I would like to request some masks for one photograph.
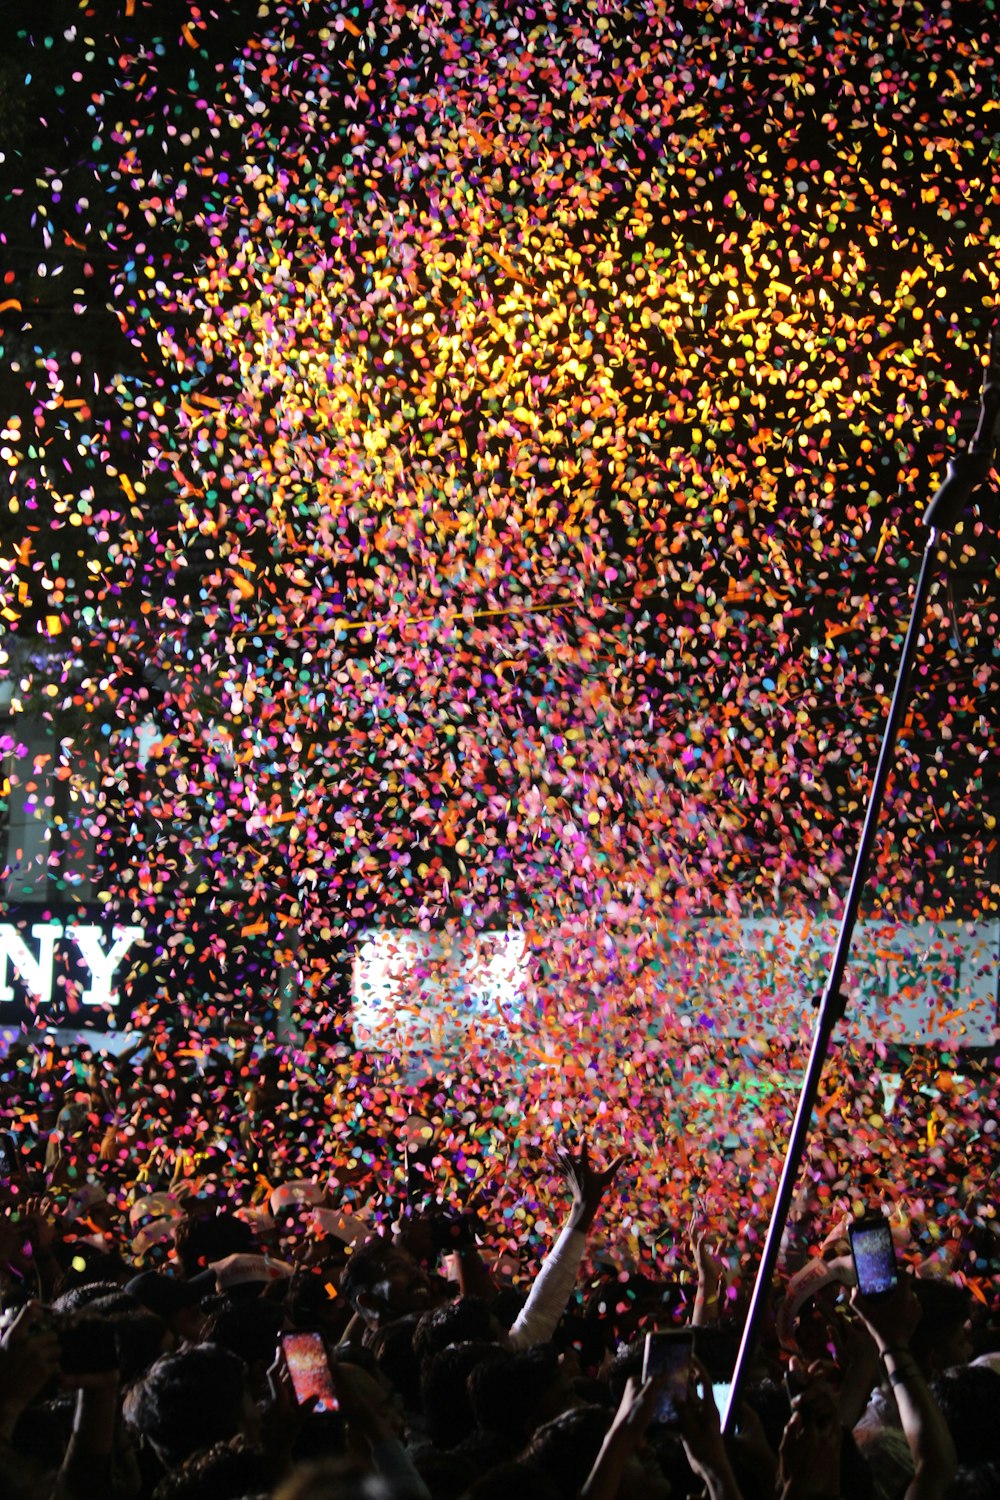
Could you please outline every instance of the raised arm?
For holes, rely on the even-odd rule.
[[[692,1217],[689,1233],[689,1240],[697,1276],[696,1293],[691,1322],[695,1326],[705,1326],[715,1323],[718,1319],[720,1308],[720,1295],[726,1263],[718,1253],[707,1221],[698,1214]]]
[[[556,1157],[572,1191],[572,1203],[559,1237],[539,1271],[526,1303],[509,1332],[509,1341],[512,1348],[527,1348],[547,1341],[553,1334],[574,1286],[586,1245],[586,1238],[606,1193],[627,1157],[617,1156],[601,1171],[591,1164],[587,1141],[583,1139],[577,1154],[559,1150]]]
[[[910,1341],[921,1314],[920,1305],[909,1279],[903,1277],[894,1291],[879,1297],[861,1297],[855,1289],[851,1303],[865,1323],[875,1341],[898,1409],[902,1427],[914,1461],[915,1475],[905,1494],[905,1500],[937,1500],[944,1495],[956,1471],[957,1461],[953,1440],[942,1413],[931,1393],[910,1350]]]
[[[629,1461],[641,1445],[654,1414],[657,1400],[667,1377],[659,1376],[640,1382],[634,1377],[629,1378],[614,1419],[603,1442],[595,1463],[580,1493],[579,1500],[616,1500]]]
[[[681,1435],[685,1453],[692,1468],[704,1483],[709,1500],[742,1500],[742,1493],[731,1466],[708,1371],[694,1359],[687,1399],[681,1409]]]

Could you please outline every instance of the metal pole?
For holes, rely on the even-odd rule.
[[[769,1293],[804,1151],[820,1082],[834,1028],[844,1013],[845,1003],[841,987],[893,759],[893,754],[932,576],[932,561],[938,534],[932,529],[926,544],[895,685],[844,910],[827,981],[820,998],[810,1055],[794,1120],[735,1367],[722,1430],[731,1433],[746,1384],[760,1319]]]
[[[923,517],[928,534],[893,693],[840,928],[827,982],[821,996],[812,1046],[734,1370],[729,1399],[722,1425],[727,1436],[735,1431],[741,1398],[746,1386],[761,1316],[770,1291],[820,1082],[834,1028],[846,1009],[841,986],[885,793],[933,571],[932,566],[940,532],[955,526],[976,486],[989,474],[1000,425],[1000,321],[994,324],[976,432],[967,450],[949,460],[945,477]]]

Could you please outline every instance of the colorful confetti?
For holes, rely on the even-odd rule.
[[[272,1028],[290,994],[301,1026],[281,1065],[292,1115],[260,1149],[264,1175],[357,1163],[384,1158],[387,1122],[424,1098],[404,1050],[356,1058],[343,1015],[353,948],[369,930],[523,934],[529,985],[514,1031],[469,1028],[461,1066],[442,1040],[436,1064],[450,1154],[501,1132],[520,1160],[583,1121],[638,1151],[625,1222],[638,1247],[710,1180],[732,1222],[758,1221],[774,1180],[773,1141],[789,1118],[816,977],[795,958],[803,933],[831,929],[845,891],[924,540],[920,517],[951,456],[970,439],[1000,284],[1000,118],[996,3],[776,4],[563,3],[133,4],[103,10],[40,5],[14,17],[3,62],[0,450],[8,481],[0,557],[0,681],[11,909],[82,910],[154,935],[131,952],[123,990],[139,1029]],[[949,541],[923,632],[866,909],[875,966],[931,954],[945,978],[925,1041],[951,1049],[969,1038],[976,980],[966,957],[998,917],[997,480],[992,476]],[[845,1127],[830,1195],[849,1196],[853,1162],[869,1153],[887,1180],[930,1169],[969,1112],[987,1178],[991,1093],[913,1109],[905,1144],[879,1144],[885,1109],[871,1027],[852,1017],[844,1043],[857,1091],[823,1104]],[[747,924],[774,919],[789,953],[755,976],[745,954]],[[906,977],[892,990],[884,1041],[900,1043]]]

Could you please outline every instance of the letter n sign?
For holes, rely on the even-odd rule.
[[[16,1002],[15,981],[41,1011],[54,1006],[62,1010],[66,997],[58,994],[57,968],[82,976],[76,1004],[110,1010],[119,1002],[114,980],[116,972],[131,946],[145,935],[143,928],[136,926],[115,927],[110,933],[96,924],[45,921],[30,924],[30,935],[35,948],[30,947],[20,927],[11,923],[0,923],[0,1021],[3,1017],[3,1006]]]

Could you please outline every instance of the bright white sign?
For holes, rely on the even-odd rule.
[[[146,935],[140,926],[114,927],[111,936],[111,947],[105,948],[105,932],[100,926],[88,924],[63,924],[57,921],[33,923],[30,932],[37,945],[37,952],[33,952],[16,926],[0,922],[0,1004],[16,999],[12,983],[12,972],[19,976],[24,987],[41,1006],[52,1005],[54,998],[56,947],[65,942],[73,943],[78,951],[74,959],[90,973],[90,984],[79,997],[82,1005],[112,1008],[118,1001],[113,985],[116,971],[132,945]]]
[[[809,922],[799,917],[709,918],[687,925],[604,930],[567,924],[530,946],[524,932],[488,932],[475,935],[388,929],[363,932],[355,954],[353,996],[354,1039],[359,1048],[459,1054],[470,1032],[503,1046],[522,1024],[559,1027],[562,1011],[598,1013],[606,992],[613,986],[654,1032],[664,1014],[678,1017],[682,1025],[704,1024],[720,1034],[744,1035],[750,1022],[761,1033],[799,1030],[826,978],[839,924],[819,913]],[[847,1004],[844,1024],[864,1039],[958,1047],[987,1045],[995,1035],[1000,931],[996,922],[871,922],[858,923],[843,987]],[[580,967],[548,956],[594,953],[596,962]]]
[[[355,955],[353,1029],[356,1045],[378,1049],[399,1048],[414,1053],[461,1048],[471,1031],[503,1046],[524,1005],[525,976],[523,969],[525,942],[523,933],[502,931],[457,935],[396,929],[364,933]]]

